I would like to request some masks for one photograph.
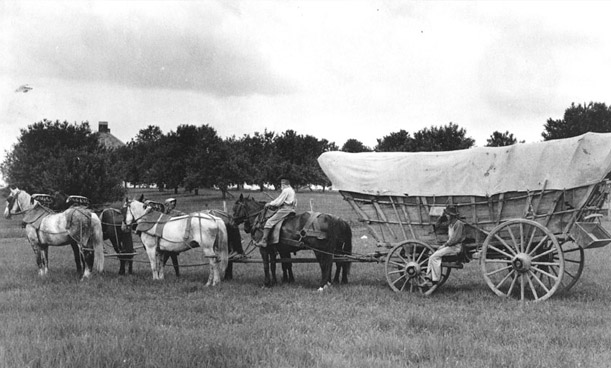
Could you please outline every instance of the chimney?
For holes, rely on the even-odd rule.
[[[101,133],[110,133],[110,129],[108,127],[108,122],[104,121],[99,121],[99,126],[98,131]]]

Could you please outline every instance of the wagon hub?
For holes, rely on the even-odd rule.
[[[416,276],[420,275],[421,271],[420,265],[416,262],[408,262],[405,266],[405,272],[409,277],[410,278],[416,277]]]
[[[525,253],[519,253],[513,258],[512,263],[512,265],[514,269],[518,272],[523,273],[527,272],[531,267],[532,259],[532,257]]]

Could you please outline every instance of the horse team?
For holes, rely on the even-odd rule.
[[[26,192],[17,188],[11,188],[4,213],[5,218],[22,213],[27,238],[34,251],[40,275],[45,276],[48,271],[48,247],[70,245],[73,251],[78,274],[84,279],[89,277],[92,271],[102,272],[104,265],[103,240],[110,240],[120,262],[120,274],[131,273],[134,253],[132,230],[137,233],[147,253],[154,279],[164,279],[164,266],[169,257],[199,247],[202,261],[210,265],[209,277],[206,286],[216,286],[223,279],[232,279],[232,263],[229,259],[229,253],[244,255],[239,225],[244,223],[244,231],[256,239],[264,222],[262,203],[241,195],[234,205],[232,215],[217,210],[196,212],[171,216],[160,211],[147,200],[126,199],[121,209],[108,208],[97,214],[81,203],[72,204],[69,197],[59,191],[55,193],[50,203],[42,204]],[[276,284],[275,268],[277,252],[283,261],[283,282],[293,282],[292,263],[287,262],[291,254],[303,250],[313,250],[322,272],[319,291],[331,284],[331,268],[336,256],[344,256],[343,260],[336,260],[337,270],[333,281],[347,283],[351,263],[344,257],[350,255],[352,250],[352,236],[349,224],[336,216],[311,212],[291,215],[280,224],[276,241],[268,246],[259,248],[264,265],[265,287]],[[173,258],[175,270],[178,277],[178,262]]]

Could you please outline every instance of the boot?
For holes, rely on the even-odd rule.
[[[256,245],[261,247],[265,247],[268,245],[267,242],[270,230],[272,230],[268,228],[264,228],[262,237],[256,244]]]

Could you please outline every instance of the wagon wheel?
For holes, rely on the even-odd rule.
[[[392,290],[398,292],[403,291],[414,292],[418,292],[429,295],[446,281],[449,276],[451,268],[442,267],[441,278],[439,283],[430,287],[423,286],[427,272],[428,260],[434,249],[426,243],[415,240],[408,240],[396,246],[389,252],[386,259],[385,268],[387,281]]]
[[[484,278],[489,286],[498,296],[510,296],[522,300],[529,299],[537,301],[544,300],[548,298],[561,287],[563,277],[565,273],[564,254],[555,236],[544,226],[531,220],[523,219],[515,219],[503,223],[492,230],[485,240],[482,248],[481,265]]]
[[[565,266],[561,284],[556,293],[567,292],[579,279],[582,273],[584,267],[585,261],[584,249],[571,240],[567,240],[560,244],[564,258],[564,262]]]

